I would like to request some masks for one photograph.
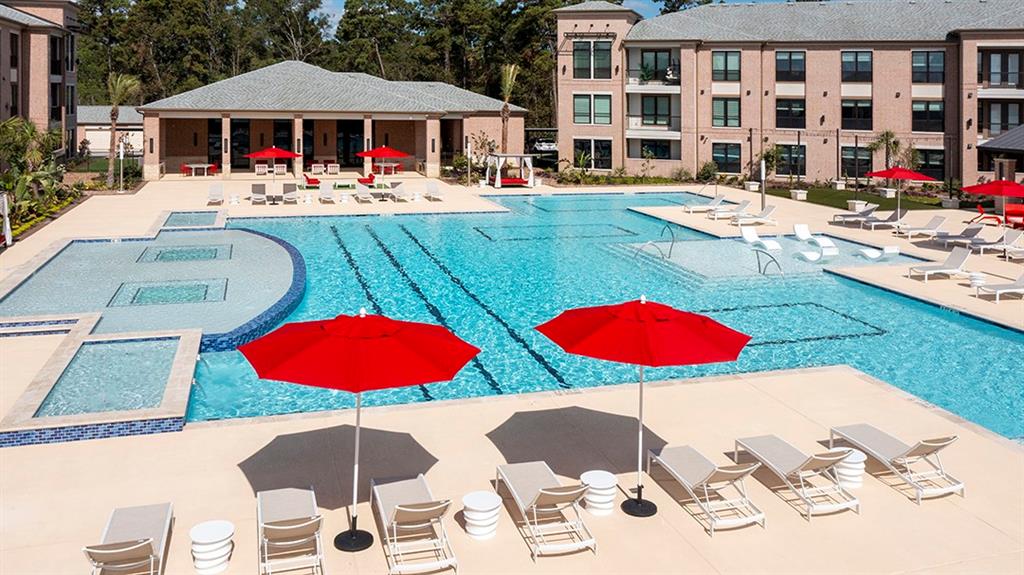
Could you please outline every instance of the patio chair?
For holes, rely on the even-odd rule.
[[[360,203],[372,203],[375,199],[370,192],[368,187],[361,182],[357,182],[355,194],[353,196],[356,201]]]
[[[275,175],[286,175],[287,171],[287,166],[284,164],[273,164],[273,171]]]
[[[375,184],[375,174],[371,172],[369,176],[364,178],[357,178],[357,183],[362,184],[368,186]]]
[[[208,204],[224,204],[224,188],[223,183],[218,182],[210,184],[208,191]]]
[[[900,251],[898,246],[884,246],[881,250],[873,248],[862,248],[857,251],[858,254],[870,260],[877,261],[885,260],[899,255]]]
[[[986,249],[999,251],[1013,249],[1017,247],[1022,238],[1024,238],[1024,230],[1018,229],[1007,229],[999,240],[988,242],[981,240],[972,241],[967,247],[972,249],[977,249],[980,254],[984,254]]]
[[[712,537],[716,529],[739,527],[755,524],[765,527],[765,514],[751,502],[746,493],[744,480],[762,465],[758,462],[725,466],[718,466],[691,446],[664,447],[660,451],[652,450],[648,452],[647,471],[650,476],[651,463],[657,463],[677,481],[688,493],[692,501],[698,505],[708,525],[706,529]],[[737,493],[731,499],[723,493]]]
[[[432,180],[428,180],[426,184],[426,192],[424,197],[429,201],[444,201],[444,195],[440,192],[436,182]]]
[[[683,208],[686,213],[705,213],[717,209],[725,200],[725,196],[722,194],[717,194],[708,204],[692,205],[683,206]]]
[[[327,181],[322,181],[318,184],[319,192],[319,199],[320,203],[334,203],[333,185]]]
[[[529,535],[528,545],[531,551],[531,558],[535,560],[539,555],[568,553],[590,548],[596,554],[596,540],[584,523],[580,514],[579,503],[587,491],[587,486],[583,484],[563,486],[545,461],[498,465],[495,485],[496,491],[500,482],[505,484],[520,514],[525,529]]]
[[[912,446],[885,432],[869,424],[855,424],[845,426],[833,427],[830,432],[829,446],[833,446],[836,437],[840,438],[882,463],[893,473],[914,489],[916,496],[916,503],[920,505],[923,498],[955,493],[965,496],[965,487],[963,483],[945,472],[938,453],[959,439],[956,435],[922,440]],[[914,471],[911,466],[919,463],[927,464],[929,468],[922,471]]]
[[[907,278],[911,278],[916,274],[920,274],[924,276],[924,281],[926,284],[930,275],[942,274],[951,277],[958,275],[962,275],[966,273],[964,266],[971,253],[969,249],[959,246],[954,248],[945,261],[941,264],[919,265],[910,267],[907,274]]]
[[[950,243],[958,244],[962,244],[969,248],[972,240],[981,240],[978,236],[980,232],[985,228],[984,224],[973,224],[966,226],[959,234],[950,234],[946,232],[939,232],[934,239],[937,242],[942,242],[944,247],[948,247]]]
[[[313,178],[305,173],[302,173],[306,188],[315,188],[319,186],[321,182],[321,180],[317,178]]]
[[[909,239],[918,236],[923,236],[933,238],[941,232],[938,228],[945,224],[946,218],[943,216],[934,216],[923,226],[914,227],[908,226],[897,226],[896,235],[904,235]]]
[[[83,547],[83,551],[92,566],[92,574],[124,573],[157,575],[163,573],[173,515],[173,509],[170,503],[157,504],[114,509],[105,528],[99,545]]]
[[[377,511],[380,519],[386,547],[389,567],[388,575],[439,571],[450,568],[457,570],[457,561],[442,520],[451,506],[450,500],[438,500],[434,498],[424,477],[421,473],[416,478],[390,481],[371,480],[372,499],[371,503]]]
[[[294,183],[284,183],[282,188],[283,202],[284,203],[298,204],[298,198],[297,185]]]
[[[863,220],[872,216],[875,210],[877,210],[879,206],[878,204],[866,204],[865,209],[858,212],[846,212],[833,215],[832,220],[835,223],[840,223],[844,224],[851,223],[858,223]]]
[[[267,202],[266,184],[251,184],[251,204],[266,204]]]
[[[981,292],[991,293],[995,295],[995,302],[998,303],[1002,294],[1017,294],[1024,295],[1024,273],[1013,282],[1000,284],[992,284],[980,286],[976,289]]]
[[[744,200],[735,205],[721,206],[721,205],[716,208],[709,211],[707,215],[708,218],[716,220],[726,218],[732,219],[735,216],[746,214],[746,209],[750,204],[750,200]]]
[[[900,208],[902,209],[891,212],[887,218],[878,218],[872,215],[858,221],[861,228],[869,227],[873,231],[880,227],[898,227],[909,212],[909,210]]]
[[[406,189],[404,183],[399,183],[391,190],[390,194],[393,200],[397,202],[410,202],[413,198],[412,194],[409,193]]]
[[[326,163],[326,171],[328,175],[338,175],[340,172],[340,165],[334,162]]]
[[[822,236],[814,236],[811,232],[807,224],[794,224],[793,228],[795,236],[800,241],[814,245],[818,248],[816,251],[801,251],[797,254],[809,262],[818,262],[838,255],[839,251],[836,245],[830,238]]]
[[[786,487],[797,496],[805,508],[803,514],[808,521],[816,513],[831,513],[853,508],[859,514],[860,504],[858,499],[841,486],[835,473],[834,466],[850,454],[849,450],[808,455],[779,437],[772,435],[736,439],[734,458],[737,462],[740,448],[747,452],[783,481]],[[824,485],[812,483],[812,479]]]
[[[207,170],[207,175],[216,175],[220,169],[219,163],[215,162],[209,166]]]
[[[1012,247],[1005,250],[1007,260],[1024,259],[1024,247]]]
[[[254,165],[255,175],[259,176],[263,176],[268,175],[269,172],[267,163],[258,163]]]
[[[777,221],[771,217],[776,209],[775,205],[768,205],[761,212],[755,215],[738,214],[733,217],[730,223],[733,225],[737,225],[741,226],[759,224],[776,225]]]
[[[976,205],[976,206],[979,215],[976,216],[967,223],[971,224],[981,222],[982,222],[988,219],[994,221],[998,225],[1002,225],[1003,223],[1002,219],[998,216],[993,214],[988,214],[980,203]]]
[[[751,226],[740,226],[742,240],[751,247],[757,247],[769,251],[781,251],[782,247],[776,240],[764,238],[761,238],[755,228]]]
[[[259,564],[259,574],[267,575],[281,571],[308,569],[323,575],[324,571],[324,554],[321,536],[322,518],[318,512],[314,491],[310,489],[284,488],[257,493],[257,513]]]

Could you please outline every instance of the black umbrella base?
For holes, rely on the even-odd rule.
[[[657,514],[657,507],[655,503],[644,499],[631,498],[624,500],[620,507],[625,514],[636,517],[649,517]]]
[[[373,535],[367,531],[355,529],[351,529],[340,533],[334,538],[334,545],[336,549],[346,552],[356,552],[364,550],[370,547],[374,541]]]

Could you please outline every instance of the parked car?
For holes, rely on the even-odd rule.
[[[558,152],[557,144],[553,140],[547,139],[542,139],[534,142],[533,147],[533,151],[536,153]]]

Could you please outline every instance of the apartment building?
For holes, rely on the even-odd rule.
[[[870,151],[867,146],[885,131],[892,131],[904,146],[913,145],[920,153],[921,171],[937,178],[958,178],[966,184],[992,177],[994,154],[979,154],[978,145],[1020,124],[1024,105],[1024,8],[1019,0],[858,0],[775,4],[711,4],[645,20],[628,8],[599,0],[557,9],[558,122],[560,159],[575,162],[582,156],[593,170],[624,168],[634,173],[652,156],[653,174],[668,174],[682,167],[694,174],[702,164],[713,160],[722,174],[749,175],[763,151],[779,145],[782,157],[775,177],[821,182],[859,176],[885,165],[885,150]]]
[[[41,130],[56,130],[62,135],[62,149],[74,148],[77,102],[77,68],[76,57],[77,4],[69,0],[4,0],[0,5],[0,122],[18,115],[31,121]]]

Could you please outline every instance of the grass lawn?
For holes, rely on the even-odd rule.
[[[862,191],[858,194],[849,190],[835,190],[831,188],[812,188],[808,190],[807,197],[808,202],[847,210],[847,200],[858,199],[878,204],[880,210],[895,210],[898,202],[895,198],[887,199]],[[901,208],[913,210],[930,209],[937,209],[942,207],[937,198],[934,203],[927,203],[916,201],[903,193],[900,203]],[[766,192],[770,195],[782,197],[790,197],[788,189],[776,188],[769,188]]]
[[[105,157],[88,157],[76,162],[67,164],[67,171],[72,172],[93,172],[106,173],[109,160]],[[138,158],[125,158],[124,163],[126,171],[131,166],[139,164]],[[120,160],[115,159],[115,178],[118,172],[118,164]]]

